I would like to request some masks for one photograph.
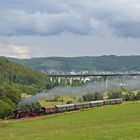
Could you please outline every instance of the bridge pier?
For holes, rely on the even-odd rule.
[[[67,77],[65,77],[64,80],[65,84],[68,84]]]
[[[79,80],[79,82],[82,83],[82,77],[80,75]]]
[[[86,77],[84,77],[84,84],[87,82]]]
[[[108,86],[108,79],[109,78],[105,77],[105,87],[107,90]]]
[[[61,77],[58,77],[58,82],[60,85],[61,81]]]
[[[53,82],[53,77],[50,77],[50,82]]]
[[[102,87],[106,89],[108,88],[108,80],[107,75],[106,77],[102,77]]]
[[[73,83],[72,77],[70,77],[69,80],[70,85],[74,84]]]
[[[104,87],[104,78],[103,76],[101,80],[102,84],[102,87]]]

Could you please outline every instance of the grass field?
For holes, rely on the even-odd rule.
[[[5,123],[1,123],[0,126],[0,139],[3,140],[140,140],[140,103],[130,103],[128,104],[117,105],[111,106],[105,106],[100,108],[96,108],[84,111],[76,112],[66,115],[59,116],[55,116],[50,118],[39,119],[35,120],[29,120],[17,122]]]

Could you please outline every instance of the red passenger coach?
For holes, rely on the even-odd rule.
[[[57,108],[54,106],[50,106],[45,108],[45,113],[48,114],[52,114],[57,112]]]

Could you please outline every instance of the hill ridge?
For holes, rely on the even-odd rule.
[[[25,65],[35,70],[39,71],[48,72],[53,71],[62,72],[81,71],[90,71],[88,72],[95,71],[107,71],[116,72],[135,71],[140,71],[140,57],[139,55],[133,56],[135,55],[129,56],[124,56],[108,55],[105,55],[101,56],[91,56],[65,57],[43,57],[39,58],[23,59],[7,58],[17,63]]]

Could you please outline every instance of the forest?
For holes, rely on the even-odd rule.
[[[117,72],[123,72],[130,71],[128,72],[135,71],[140,71],[140,63],[139,65],[140,56],[118,56],[112,55],[106,56],[108,55],[104,55],[102,56],[92,56],[74,57],[46,57],[40,58],[22,59],[8,58],[8,59],[20,64],[23,64],[35,70],[39,71],[50,72],[50,71],[65,72],[65,73],[73,71],[77,72],[86,71],[93,72],[91,71],[96,71],[100,72],[104,71]]]
[[[13,112],[17,106],[18,103],[21,99],[21,94],[23,93],[27,93],[31,95],[35,94],[42,91],[46,91],[56,85],[54,85],[49,82],[47,77],[46,75],[39,72],[36,72],[32,70],[31,69],[19,64],[17,64],[8,60],[5,58],[0,58],[0,118],[5,119],[3,118],[11,117],[12,114],[13,116]]]

